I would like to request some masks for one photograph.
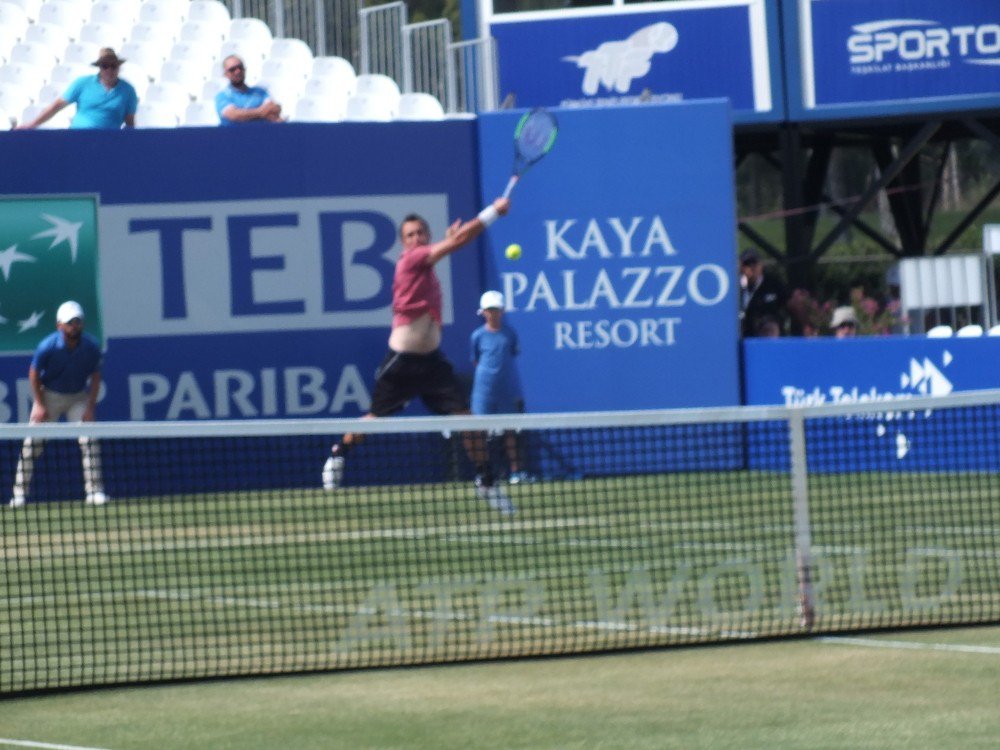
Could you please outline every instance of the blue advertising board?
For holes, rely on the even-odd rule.
[[[860,416],[831,418],[839,423],[832,434],[821,422],[813,421],[806,437],[815,436],[810,453],[810,469],[820,471],[884,470],[895,471],[1000,471],[1000,435],[967,429],[971,420],[954,421],[948,412],[907,409],[907,401],[918,397],[947,395],[953,392],[997,388],[1000,384],[1000,374],[992,364],[1000,353],[1000,340],[993,337],[938,339],[915,336],[886,336],[848,339],[749,339],[743,342],[746,403],[752,405],[810,406],[828,404],[872,404],[871,412]],[[776,458],[762,450],[749,452],[754,461],[773,462]],[[838,439],[821,438],[824,428]]]
[[[488,30],[497,41],[500,97],[512,95],[518,107],[553,106],[567,107],[628,104],[642,101],[662,103],[708,98],[729,98],[735,124],[782,120],[784,116],[777,7],[771,0],[710,0],[706,2],[668,2],[581,9],[498,14],[489,17]]]
[[[782,7],[788,78],[789,119],[855,118],[899,114],[930,114],[960,110],[996,108],[1000,103],[1000,16],[994,0],[787,0]]]
[[[553,150],[522,178],[513,194],[511,215],[491,227],[486,245],[486,282],[506,295],[507,321],[519,332],[521,349],[518,365],[530,411],[566,411],[736,405],[738,401],[737,297],[733,283],[736,246],[732,168],[732,139],[726,101],[709,101],[689,104],[558,110],[559,134]],[[509,180],[513,152],[512,136],[521,112],[499,112],[479,117],[483,202],[498,194]],[[513,262],[503,254],[509,243],[521,244],[524,256]]]
[[[50,202],[53,196],[96,196],[99,246],[99,308],[87,317],[103,335],[105,395],[99,409],[101,420],[178,420],[357,416],[368,409],[374,370],[386,349],[398,224],[410,211],[424,215],[438,238],[455,218],[473,216],[479,207],[474,122],[352,124],[167,130],[12,132],[0,137],[0,196],[16,196],[20,220],[0,225],[0,246],[17,248],[0,281],[0,332],[10,341],[0,359],[0,422],[26,421],[30,404],[27,371],[32,342],[20,347],[14,339],[53,329],[56,298],[37,280],[40,263],[63,263],[49,273],[63,275],[87,257],[82,236],[92,229],[81,218],[64,219]],[[475,248],[451,257],[437,267],[444,292],[444,349],[457,361],[464,362],[478,298],[479,255]],[[75,292],[84,301],[98,298],[81,275]],[[78,226],[60,236],[53,228]]]

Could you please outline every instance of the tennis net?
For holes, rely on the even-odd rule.
[[[774,407],[651,412],[363,420],[0,426],[0,463],[5,503],[21,466],[26,504],[0,509],[0,696],[85,686],[572,653],[852,630],[999,621],[1000,606],[1000,391],[928,399],[787,409]],[[336,478],[322,472],[332,442],[347,430],[365,435]],[[497,478],[491,495],[473,484],[472,451],[488,448]]]

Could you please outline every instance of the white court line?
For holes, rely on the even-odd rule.
[[[883,648],[909,650],[922,650],[985,654],[1000,655],[1000,647],[956,644],[933,643],[885,640],[870,638],[844,637],[827,636],[814,639],[820,642],[876,648]]]
[[[48,750],[103,750],[100,748],[87,747],[70,745],[45,743],[25,740],[20,740],[0,738],[0,746],[9,746],[35,748],[40,748]]]

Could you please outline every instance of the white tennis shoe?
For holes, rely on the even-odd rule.
[[[332,456],[327,459],[322,471],[322,484],[324,489],[330,491],[338,489],[341,485],[343,476],[345,460],[343,456]]]
[[[9,502],[9,507],[13,508],[17,508],[22,507],[26,504],[26,499],[24,495],[20,494],[14,494]]]
[[[516,509],[509,497],[501,488],[495,485],[489,486],[484,485],[478,478],[475,484],[476,497],[486,502],[491,508],[500,512],[506,515],[511,515],[515,513]]]
[[[85,499],[85,505],[101,506],[107,503],[108,499],[105,493],[101,491],[90,493],[88,493]]]

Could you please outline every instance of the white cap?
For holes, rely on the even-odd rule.
[[[500,291],[491,290],[483,293],[480,300],[480,305],[479,314],[482,314],[484,310],[493,308],[504,309],[504,300],[503,295]]]
[[[56,323],[66,323],[75,318],[84,319],[84,312],[81,306],[76,301],[65,301],[58,309],[56,315]]]
[[[856,315],[852,306],[843,306],[835,309],[832,316],[830,327],[834,330],[841,325],[848,323],[856,325],[857,321]]]

